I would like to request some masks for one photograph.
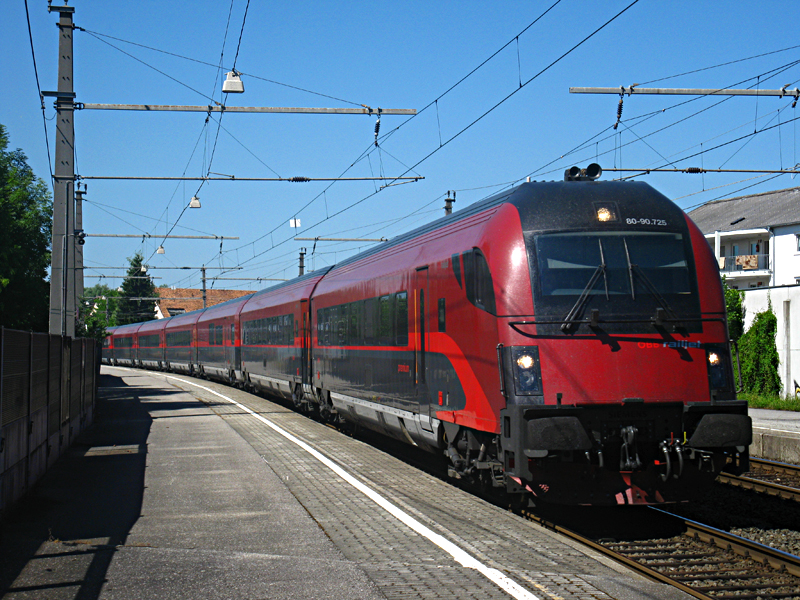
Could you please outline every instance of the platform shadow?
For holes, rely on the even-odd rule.
[[[155,395],[164,396],[179,392],[126,385],[122,378],[101,374],[94,422],[37,483],[33,490],[5,515],[0,526],[0,597],[27,598],[49,597],[58,588],[70,587],[76,590],[74,597],[81,600],[94,600],[99,597],[109,566],[118,547],[124,545],[130,530],[141,514],[146,462],[146,445],[152,422],[151,411],[160,409],[158,401],[146,401]],[[139,446],[140,452],[121,453],[113,451],[118,446]],[[106,452],[85,454],[82,448],[107,447]],[[57,569],[45,568],[44,562],[56,561]],[[166,401],[172,411],[182,403]]]

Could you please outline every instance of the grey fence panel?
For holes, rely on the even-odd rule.
[[[0,400],[3,404],[1,427],[26,415],[28,411],[30,367],[30,333],[11,330],[5,330],[4,341],[5,352],[3,353],[2,374],[3,379],[2,396]]]
[[[31,334],[31,374],[32,378],[31,385],[31,411],[34,412],[48,406],[49,364],[49,335],[45,334],[34,334]]]
[[[61,425],[61,407],[60,403],[61,393],[62,353],[62,344],[60,336],[50,335],[49,340],[48,403],[48,435],[53,436],[59,433]]]
[[[84,428],[90,424],[93,417],[96,392],[98,361],[95,340],[72,340],[59,336],[16,331],[0,328],[0,519],[4,514],[6,509],[23,495],[63,451],[67,443]],[[67,423],[72,431],[63,439],[64,427]]]

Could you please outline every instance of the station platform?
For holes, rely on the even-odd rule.
[[[753,442],[750,448],[750,456],[796,464],[800,464],[800,413],[798,412],[750,408],[748,412],[752,419],[753,425]]]
[[[464,598],[534,600],[684,599],[688,597],[670,587],[647,580],[569,540],[424,473],[382,451],[260,397],[214,383],[160,373],[103,367],[95,423],[5,520],[0,531],[0,597],[10,599],[182,600],[187,599],[395,599]]]

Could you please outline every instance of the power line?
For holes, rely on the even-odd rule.
[[[48,159],[48,166],[50,174],[50,182],[52,187],[54,183],[51,153],[49,143],[49,135],[47,129],[47,121],[45,113],[45,108],[44,97],[42,93],[40,85],[36,60],[30,20],[29,14],[28,1],[24,1],[30,43],[33,65],[37,89],[40,99],[45,137]]]
[[[218,68],[218,65],[156,48],[98,32],[84,29],[80,30],[98,37],[99,36],[104,37],[146,49],[203,65]],[[344,99],[292,85],[265,78],[255,74],[240,71],[241,75],[260,80],[265,82],[322,97],[338,101],[356,106],[365,106],[363,104]]]
[[[640,0],[634,0],[630,4],[561,55],[497,103],[490,108],[469,124],[409,168],[404,174],[414,169],[424,162],[477,123],[521,90],[578,48],[618,18],[636,4]],[[312,228],[347,211],[380,192],[376,191],[370,194],[310,226]],[[244,264],[282,244],[287,242],[292,238],[287,238],[273,246],[239,264]],[[271,233],[278,229],[274,228]]]

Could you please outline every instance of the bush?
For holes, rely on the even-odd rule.
[[[779,358],[776,345],[777,319],[774,313],[770,302],[766,311],[757,313],[751,326],[741,337],[739,341],[741,360],[741,368],[744,391],[756,394],[776,396],[780,394],[782,385],[778,371]]]
[[[722,280],[725,298],[728,327],[730,339],[738,341],[742,335],[744,331],[745,310],[743,304],[744,292],[734,288],[729,287],[724,277]]]

